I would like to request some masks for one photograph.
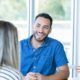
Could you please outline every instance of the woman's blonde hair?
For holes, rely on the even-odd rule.
[[[4,64],[12,67],[17,69],[19,65],[19,52],[18,39],[18,35],[16,27],[11,23],[6,21],[0,21],[0,66],[2,66]]]

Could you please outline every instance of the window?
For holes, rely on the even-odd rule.
[[[41,13],[39,12],[44,12],[48,13],[52,16],[54,20],[66,20],[64,21],[69,20],[71,19],[71,7],[70,3],[71,5],[71,0],[49,0],[45,1],[47,0],[40,1],[42,0],[35,0],[36,4],[36,9],[37,7],[36,11],[37,10],[36,12]],[[45,6],[45,4],[46,4],[46,5]]]
[[[28,36],[28,27],[27,22],[28,24],[28,19],[27,14],[28,16],[27,10],[28,6],[27,3],[28,5],[27,1],[29,0],[25,1],[27,0],[0,0],[0,20],[4,20],[12,22],[15,26],[16,24],[17,29],[18,27],[19,36],[19,40],[20,40]]]

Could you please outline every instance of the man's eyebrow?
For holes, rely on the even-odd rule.
[[[38,23],[36,24],[40,25],[42,24]]]
[[[43,26],[48,28],[50,26],[47,25],[45,25]],[[42,24],[38,23],[36,24],[40,26]]]
[[[44,25],[44,27],[50,27],[48,25]]]

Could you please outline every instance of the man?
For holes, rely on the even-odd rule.
[[[52,19],[50,15],[45,13],[40,13],[40,14],[36,16],[35,21],[32,27],[33,28],[33,32],[32,36],[31,36],[27,39],[21,41],[21,71],[24,76],[25,76],[24,80],[66,80],[64,79],[68,78],[69,74],[68,61],[66,57],[65,52],[63,48],[63,45],[58,41],[54,39],[48,37],[48,35],[51,31],[52,21]]]

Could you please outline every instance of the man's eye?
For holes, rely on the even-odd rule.
[[[49,29],[49,27],[44,27],[45,29]]]
[[[36,25],[36,27],[40,27],[40,25]]]

